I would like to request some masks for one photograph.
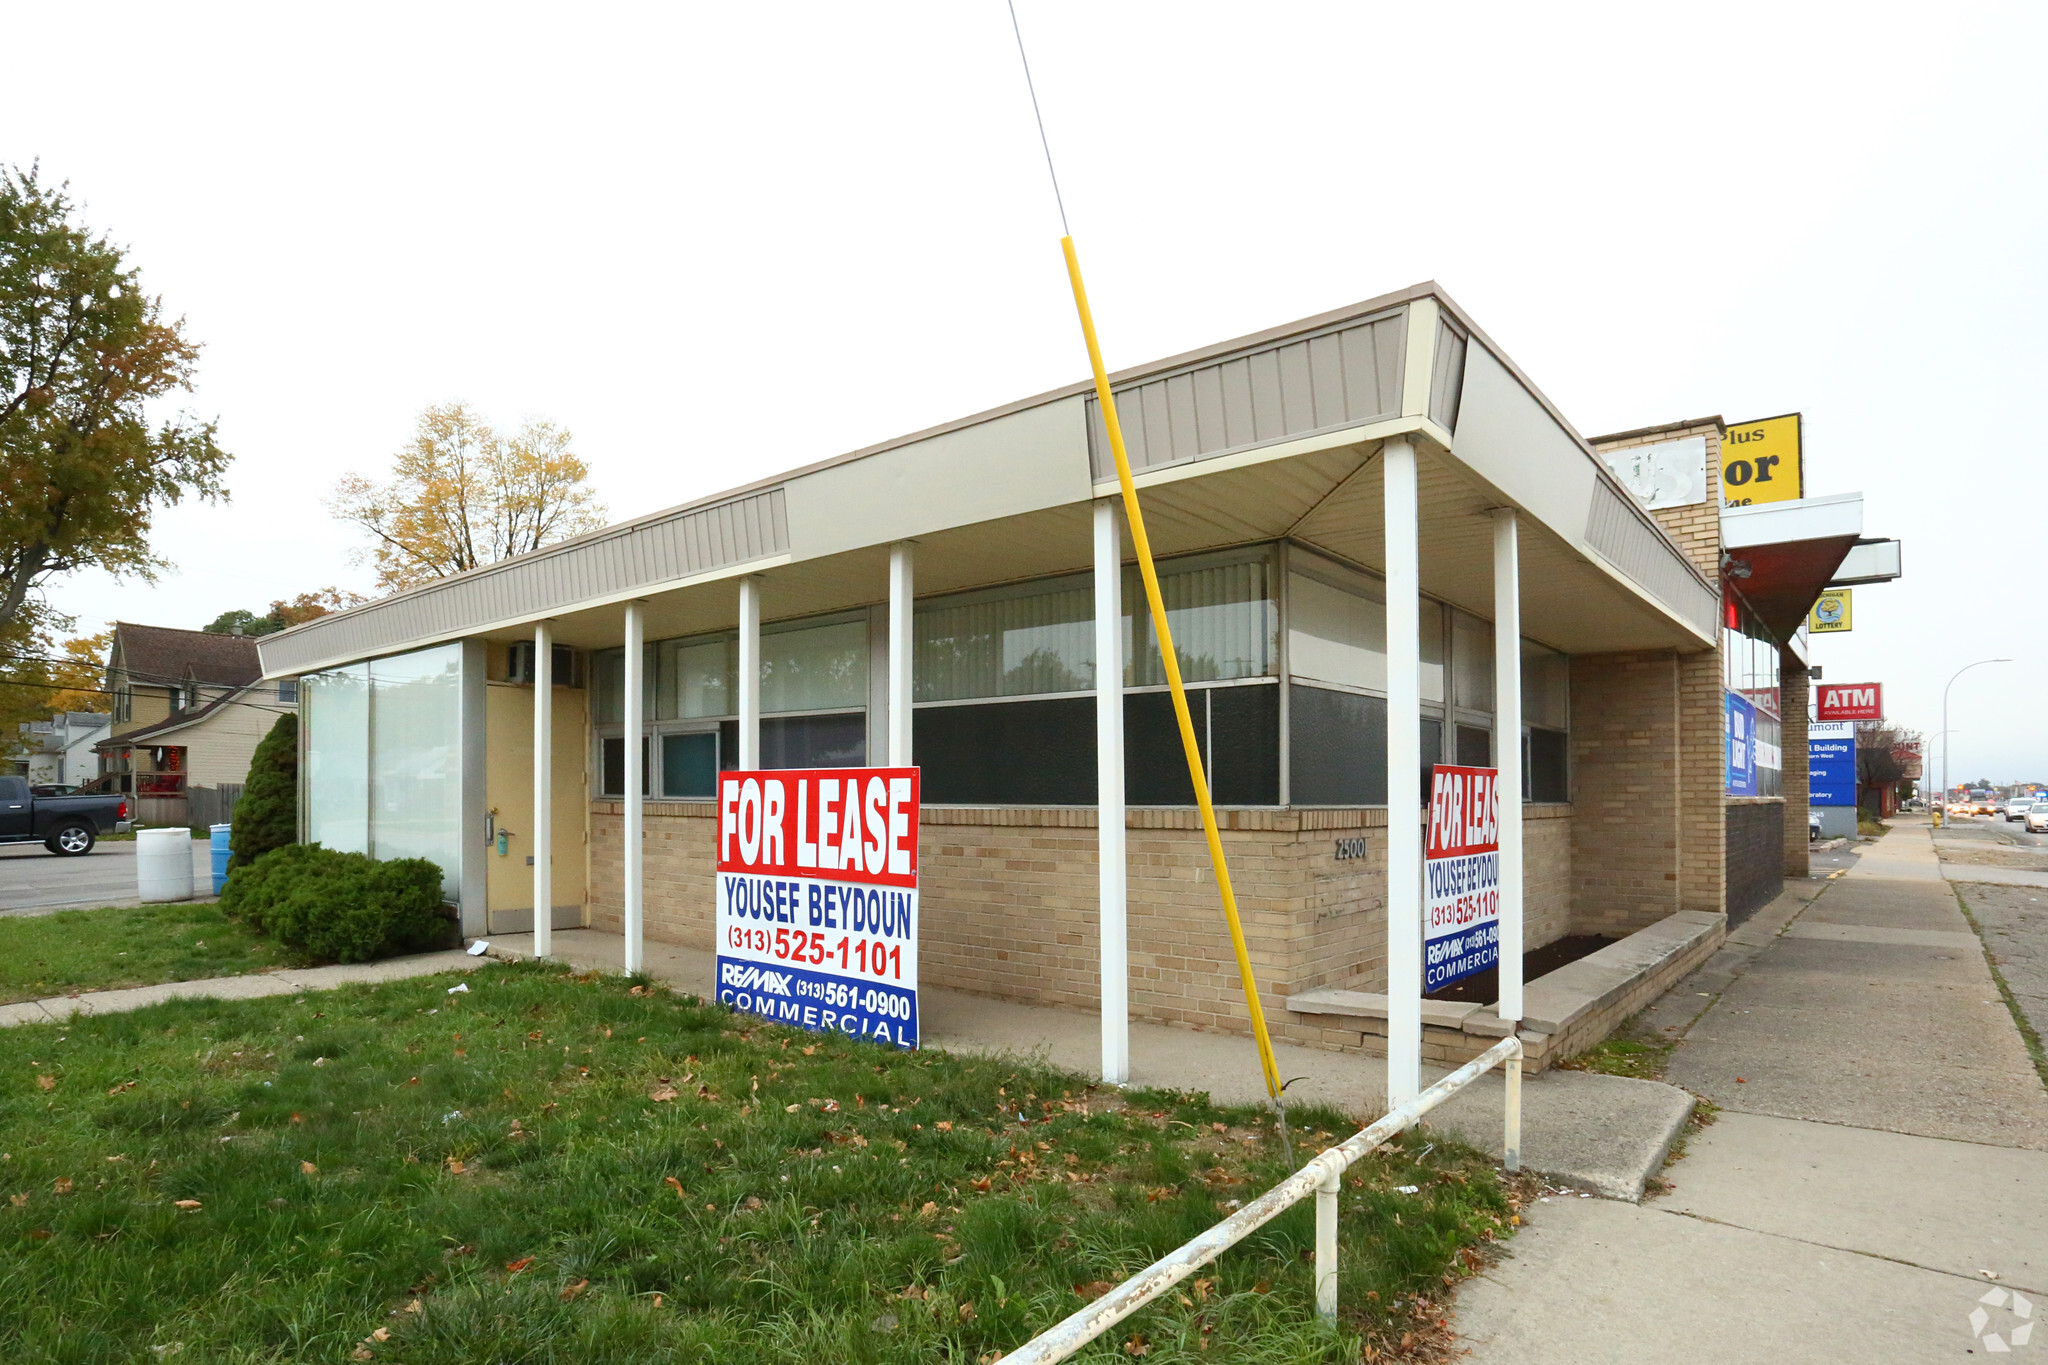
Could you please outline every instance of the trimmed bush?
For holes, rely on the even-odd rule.
[[[232,815],[230,875],[236,875],[263,854],[297,842],[298,718],[295,714],[282,714],[254,752],[244,791]]]
[[[352,963],[446,946],[454,940],[454,925],[442,912],[441,870],[428,859],[375,860],[363,854],[331,850],[316,844],[289,844],[271,851],[234,874],[221,895],[222,910],[314,959]]]

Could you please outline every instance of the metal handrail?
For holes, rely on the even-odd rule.
[[[1051,1365],[1071,1355],[1309,1195],[1316,1196],[1315,1277],[1317,1313],[1333,1321],[1337,1310],[1337,1199],[1343,1172],[1499,1063],[1506,1083],[1504,1165],[1510,1173],[1520,1168],[1520,1096],[1522,1043],[1512,1034],[1345,1141],[1327,1149],[1273,1189],[1006,1356],[1004,1365]]]

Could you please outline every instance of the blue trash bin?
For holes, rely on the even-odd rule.
[[[231,855],[230,844],[231,824],[214,824],[209,827],[212,881],[212,894],[219,896],[222,892],[228,877],[228,863]]]

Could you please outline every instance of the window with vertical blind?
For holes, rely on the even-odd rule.
[[[766,624],[761,632],[761,760],[765,767],[859,766],[865,762],[870,656],[869,625],[864,613]],[[711,799],[719,771],[737,765],[737,634],[725,632],[647,642],[643,662],[643,790],[651,799]],[[594,653],[596,745],[594,780],[598,796],[623,796],[624,770],[623,704],[624,650],[616,649]]]
[[[1092,804],[1097,800],[1092,689],[1096,686],[1092,574],[1079,574],[931,599],[918,603],[913,627],[915,712],[913,746],[927,800],[939,804]],[[1278,621],[1274,548],[1263,546],[1161,561],[1157,570],[1207,780],[1217,803],[1270,806],[1279,800]],[[1126,800],[1132,804],[1192,805],[1192,784],[1141,582],[1134,567],[1124,572],[1121,671],[1125,684]]]
[[[1289,688],[1289,800],[1296,805],[1384,804],[1386,623],[1383,583],[1378,577],[1300,547],[1289,545],[1286,604]],[[1491,622],[1426,599],[1419,604],[1419,684],[1422,704],[1421,763],[1425,771],[1440,761],[1494,767],[1500,757],[1494,705],[1494,642]],[[1525,799],[1567,801],[1566,751],[1568,675],[1565,656],[1523,640]]]

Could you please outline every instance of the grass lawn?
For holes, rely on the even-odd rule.
[[[0,1360],[24,1361],[344,1362],[989,1361],[1195,1233],[1284,1174],[1270,1120],[1193,1096],[1095,1091],[1074,1077],[1020,1061],[909,1053],[767,1026],[615,978],[522,965],[486,968],[451,996],[456,975],[245,1002],[177,1001],[138,1012],[0,1030]],[[1439,1299],[1512,1224],[1515,1201],[1485,1157],[1413,1134],[1402,1146],[1356,1165],[1342,1194],[1344,1322],[1332,1333],[1312,1313],[1312,1211],[1303,1204],[1097,1346],[1092,1359],[1309,1362],[1436,1353],[1444,1340]],[[1296,1111],[1300,1151],[1352,1125],[1331,1111]]]
[[[215,904],[174,903],[133,907],[59,911],[49,915],[0,917],[0,1004],[70,993],[239,974],[287,964],[290,955],[279,945],[224,915]]]

